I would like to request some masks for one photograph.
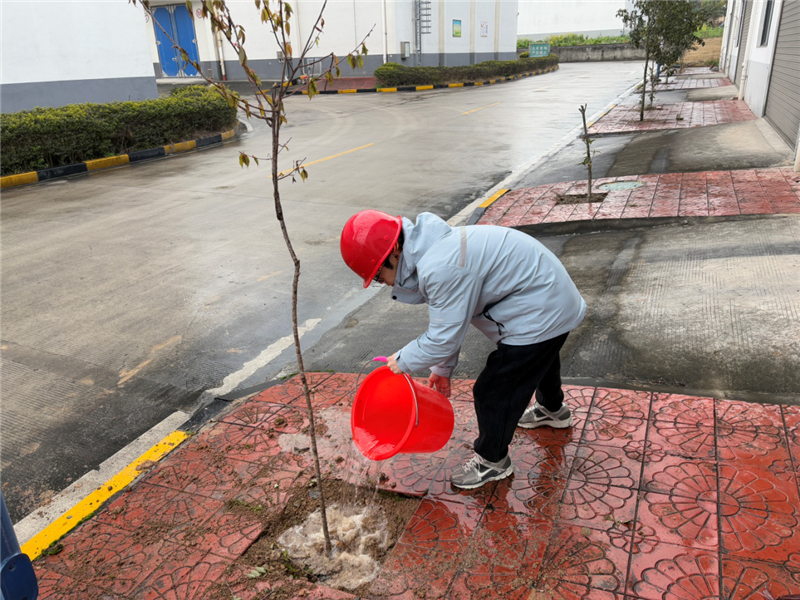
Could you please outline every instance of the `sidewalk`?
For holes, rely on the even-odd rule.
[[[800,539],[795,533],[800,523],[800,407],[755,404],[636,391],[567,386],[566,391],[576,422],[571,430],[518,430],[511,450],[515,476],[468,493],[455,490],[448,483],[450,470],[466,458],[475,432],[470,379],[455,385],[456,428],[446,448],[431,455],[400,455],[383,463],[381,488],[421,497],[422,502],[373,583],[369,598],[663,598],[757,597],[767,589],[775,596],[800,590]],[[62,551],[35,560],[42,598],[265,598],[266,581],[246,577],[253,567],[238,560],[263,530],[263,515],[234,510],[235,499],[259,500],[272,511],[282,511],[282,503],[268,504],[267,499],[311,478],[309,453],[282,450],[284,437],[293,441],[307,423],[298,376],[259,394],[212,422],[100,511],[61,540]],[[320,373],[311,376],[320,431],[327,442],[320,446],[325,471],[336,473],[336,457],[350,444],[349,409],[356,375]],[[318,584],[292,582],[298,589],[294,598],[353,598]]]
[[[800,174],[788,167],[784,168],[706,172],[658,174],[599,179],[593,182],[593,193],[604,193],[604,187],[611,187],[601,202],[560,205],[559,200],[563,195],[586,194],[586,181],[575,181],[513,190],[500,198],[488,207],[478,223],[515,227],[545,223],[585,221],[589,220],[667,217],[727,216],[747,214],[800,214]],[[617,185],[626,189],[614,189]]]

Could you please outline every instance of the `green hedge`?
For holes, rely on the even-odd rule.
[[[487,61],[470,66],[448,67],[408,67],[394,63],[387,63],[375,70],[375,76],[382,87],[393,87],[411,85],[430,85],[477,81],[483,81],[494,78],[525,73],[557,65],[559,57],[552,55],[548,57],[539,57],[505,61]]]
[[[236,111],[216,91],[200,86],[189,86],[175,89],[171,96],[152,100],[101,104],[78,104],[55,108],[42,108],[0,115],[0,174],[7,175],[78,163],[83,161],[159,147],[167,144],[194,139],[231,128],[236,123]]]

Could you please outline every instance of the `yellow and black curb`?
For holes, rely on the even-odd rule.
[[[473,225],[477,223],[491,205],[508,192],[511,191],[508,189],[501,189],[494,194],[478,206],[467,221],[467,225]]]
[[[478,82],[470,82],[416,86],[403,86],[383,88],[367,88],[335,90],[318,90],[317,94],[342,94],[365,93],[386,93],[410,91],[424,91],[428,90],[483,86],[521,79],[554,71],[558,69],[558,65],[555,66],[531,72],[525,73]],[[307,95],[308,91],[303,89],[302,94]]]
[[[38,171],[0,177],[0,189],[4,189],[24,185],[32,184],[49,180],[142,161],[194,150],[200,148],[222,143],[233,138],[236,134],[235,130],[230,130],[212,136],[135,152],[128,154],[90,160],[75,164],[44,169]]]

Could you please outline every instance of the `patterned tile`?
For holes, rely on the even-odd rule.
[[[540,447],[528,447],[519,455],[514,454],[512,446],[512,457],[515,467],[515,475],[498,483],[491,501],[494,507],[504,511],[525,513],[537,518],[553,518],[558,514],[560,500],[566,488],[573,462],[578,448],[576,444],[569,444],[565,446],[555,445]]]
[[[663,544],[658,544],[651,553],[633,555],[631,565],[628,586],[629,592],[638,599],[647,600],[707,600],[720,597],[719,561],[717,553]]]
[[[667,455],[676,456],[697,460],[716,460],[716,443],[713,426],[707,427],[697,423],[688,423],[676,416],[675,420],[662,419],[651,421],[648,429],[647,440]]]
[[[733,466],[721,465],[719,475],[719,509],[722,549],[730,554],[760,560],[783,563],[791,553],[800,552],[800,540],[795,533],[799,524],[800,506],[796,493],[796,486],[788,486],[772,477],[771,473],[752,470],[742,471]]]
[[[637,520],[638,540],[669,544],[675,546],[716,550],[719,546],[717,491],[713,489],[695,498],[653,493],[641,493],[639,497]]]
[[[734,461],[738,464],[758,465],[767,466],[776,460],[785,460],[789,458],[788,446],[784,437],[782,417],[780,406],[717,400],[716,405],[716,434],[719,460]]]
[[[389,598],[414,597],[409,594],[432,594],[441,598],[455,577],[459,561],[478,524],[481,512],[474,511],[461,504],[424,499],[407,526],[370,589],[370,594]]]
[[[647,420],[650,414],[651,393],[631,390],[621,390],[598,388],[594,400],[592,408],[592,420],[604,419],[614,422],[624,418]]]
[[[176,550],[164,548],[159,556],[160,562],[156,568],[145,580],[136,592],[135,597],[144,600],[193,600],[202,598],[207,590],[219,579],[229,563],[215,556],[205,554],[201,551],[193,549],[180,548]]]
[[[717,489],[717,468],[714,462],[695,461],[673,456],[663,456],[657,461],[645,462],[641,488],[644,490],[688,498],[697,498]]]
[[[462,559],[462,567],[448,596],[452,598],[513,598],[526,599],[538,574],[553,527],[550,521],[533,519],[527,516],[496,511],[487,511],[470,541]]]
[[[88,598],[109,598],[101,589],[91,582],[76,580],[68,576],[35,565],[34,569],[39,590],[38,597],[43,600],[50,599],[57,600],[84,600]]]
[[[653,395],[651,420],[658,422],[664,422],[713,429],[715,424],[714,399],[671,394],[661,394],[657,393]]]
[[[611,598],[613,593],[624,594],[628,557],[627,553],[612,545],[607,534],[593,529],[558,525],[553,534],[540,569],[540,576],[534,589],[540,593],[549,592],[552,598]]]
[[[723,558],[722,565],[722,597],[726,600],[765,600],[795,593],[799,590],[797,581],[793,580],[790,572],[783,566],[737,558]]]

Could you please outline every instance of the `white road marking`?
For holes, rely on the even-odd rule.
[[[208,390],[208,393],[218,396],[224,395],[235,389],[244,381],[258,370],[279,356],[283,351],[291,346],[294,342],[293,336],[289,335],[276,341],[264,350],[255,358],[245,363],[240,370],[225,377],[224,381],[220,387],[214,389]],[[298,331],[301,338],[306,333],[312,330],[322,319],[317,318],[307,320],[303,325],[299,326]]]

